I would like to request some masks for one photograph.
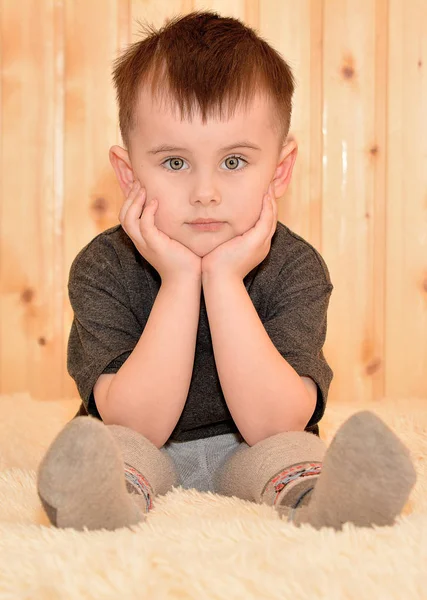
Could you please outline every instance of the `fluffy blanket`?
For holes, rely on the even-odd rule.
[[[418,481],[402,515],[393,527],[359,528],[347,523],[341,533],[327,528],[318,531],[307,525],[298,528],[281,520],[273,508],[233,498],[177,488],[157,499],[146,523],[127,529],[77,532],[71,529],[59,530],[50,526],[37,497],[35,479],[37,466],[49,444],[78,408],[78,399],[53,402],[34,401],[26,394],[0,397],[1,414],[0,431],[0,599],[113,598],[250,600],[271,599],[381,599],[427,599],[427,400],[382,401],[374,404],[330,405],[321,427],[322,438],[329,443],[338,427],[353,413],[367,408],[379,415],[400,437],[410,450],[418,473]]]

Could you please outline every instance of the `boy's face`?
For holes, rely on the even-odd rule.
[[[124,148],[113,146],[110,151],[110,158],[123,192],[127,197],[134,178],[139,180],[147,192],[147,199],[155,197],[159,200],[155,220],[156,227],[202,257],[223,243],[245,232],[254,226],[260,215],[263,196],[272,182],[276,199],[284,193],[289,183],[297,152],[296,142],[290,142],[278,152],[278,134],[272,129],[272,112],[270,104],[261,96],[257,97],[248,110],[238,109],[229,121],[210,120],[204,126],[198,113],[191,122],[180,120],[179,114],[153,103],[151,95],[145,91],[141,93],[137,113],[138,126],[131,134],[130,144],[132,161]],[[216,231],[202,231],[188,224],[197,218],[211,218],[223,223]],[[170,150],[154,151],[163,144],[175,148]],[[239,146],[245,141],[253,145],[256,149]],[[224,149],[236,145],[233,149]]]

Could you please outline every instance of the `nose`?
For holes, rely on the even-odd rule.
[[[199,203],[204,205],[208,205],[212,202],[216,203],[220,203],[221,199],[220,192],[214,184],[211,177],[205,177],[204,179],[199,181],[194,188],[191,195],[191,199],[192,203]]]
[[[199,204],[208,206],[212,203],[216,204],[220,203],[219,197],[216,195],[196,195],[193,201],[193,204]]]
[[[221,200],[221,196],[218,184],[217,175],[214,168],[209,165],[201,165],[194,173],[194,177],[191,183],[192,192],[190,197],[193,203],[208,205],[212,202],[218,204]]]

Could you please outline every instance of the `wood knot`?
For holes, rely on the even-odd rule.
[[[39,337],[37,341],[40,346],[45,346],[46,344],[46,338],[44,336],[40,336],[42,337]]]
[[[106,214],[108,208],[108,204],[107,200],[103,197],[98,197],[93,201],[91,209],[92,208],[95,212],[102,214]]]
[[[427,293],[427,276],[423,279],[422,283],[422,287],[423,291]]]
[[[377,154],[379,149],[378,146],[379,145],[374,145],[374,146],[370,148],[370,153],[371,155],[375,155]]]
[[[418,63],[418,67],[421,68],[423,64],[421,59],[420,61],[419,59]]]
[[[341,70],[341,74],[344,79],[353,79],[355,75],[355,60],[353,55],[349,53],[346,53],[343,58]]]
[[[345,65],[344,67],[343,65],[341,72],[345,79],[349,79],[353,78],[354,74],[354,68],[350,65]]]
[[[35,294],[33,290],[30,288],[26,288],[21,294],[21,300],[25,303],[30,303],[33,299]]]
[[[380,358],[373,358],[366,366],[366,373],[371,376],[379,370],[382,364],[382,362]]]

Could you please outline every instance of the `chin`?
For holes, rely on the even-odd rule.
[[[192,249],[192,250],[194,253],[195,254],[201,258],[202,258],[211,252],[212,249],[213,251],[213,248],[209,249],[211,250],[202,251],[204,250]]]
[[[211,240],[204,241],[200,240],[199,243],[192,243],[180,242],[184,245],[195,254],[199,257],[202,258],[224,242],[215,243]]]

